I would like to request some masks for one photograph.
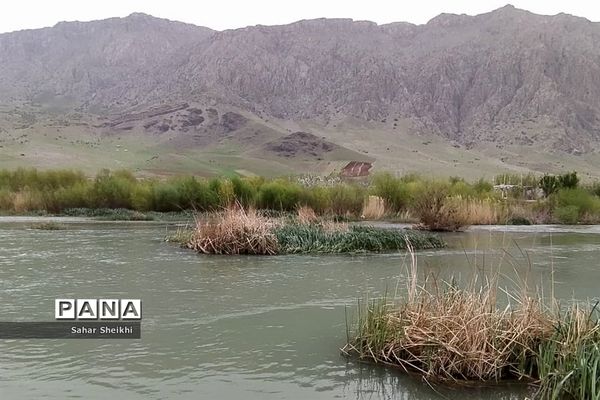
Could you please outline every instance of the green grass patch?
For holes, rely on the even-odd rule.
[[[387,229],[364,226],[352,226],[340,229],[335,227],[327,229],[327,225],[315,224],[288,224],[274,229],[279,245],[279,252],[288,254],[305,253],[346,253],[369,252],[393,252],[407,249],[408,243],[416,249],[426,249],[441,248],[446,245],[439,236],[433,234],[408,230]]]
[[[585,400],[600,400],[600,331],[599,314],[595,306],[591,311],[574,306],[561,313],[561,317],[555,325],[554,334],[548,339],[539,344],[539,349],[536,353],[540,383],[538,398],[556,399]]]

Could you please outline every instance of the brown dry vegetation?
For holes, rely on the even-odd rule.
[[[405,300],[391,301],[385,298],[371,301],[360,307],[354,334],[342,350],[347,355],[384,364],[419,374],[430,381],[494,381],[522,379],[538,386],[534,398],[595,400],[600,397],[597,381],[600,377],[600,321],[595,305],[574,305],[563,311],[555,299],[545,300],[540,294],[529,295],[524,288],[505,292],[508,306],[499,303],[497,279],[488,280],[482,285],[475,282],[464,289],[432,279],[419,286],[417,282],[416,259],[413,255]]]
[[[384,300],[378,304],[372,303],[360,319],[356,338],[342,350],[347,354],[357,354],[359,357],[396,366],[408,371],[415,371],[432,380],[496,380],[521,377],[520,363],[532,355],[540,341],[552,335],[554,319],[549,316],[540,300],[521,292],[514,307],[499,308],[497,301],[497,287],[494,280],[477,289],[473,286],[468,289],[459,289],[453,285],[432,281],[426,286],[417,285],[416,264],[413,263],[406,301],[396,304]]]
[[[455,231],[469,224],[469,217],[461,208],[460,202],[448,196],[447,190],[440,186],[432,186],[425,189],[415,200],[413,205],[413,209],[420,222],[419,228],[435,231]]]
[[[305,206],[301,206],[297,211],[297,218],[299,223],[304,224],[313,223],[319,220],[319,218],[315,212],[311,207]]]
[[[378,252],[406,250],[408,242],[416,247],[430,249],[444,247],[445,243],[436,235],[401,229],[387,229],[364,226],[355,226],[324,219],[313,220],[314,212],[308,208],[303,209],[300,214],[304,218],[274,218],[263,215],[254,209],[245,209],[237,204],[220,212],[197,216],[195,226],[191,229],[178,230],[175,234],[167,236],[165,240],[180,243],[184,246],[205,254],[245,254],[266,255],[300,253],[333,253]]]
[[[384,200],[380,197],[371,195],[365,200],[361,214],[361,218],[369,220],[378,220],[384,217],[385,213],[386,213]]]
[[[201,253],[210,254],[261,254],[270,255],[277,254],[278,248],[277,238],[272,231],[275,220],[262,216],[254,209],[244,210],[240,205],[228,208],[221,212],[207,217],[197,217],[193,236],[186,246]]]
[[[506,219],[502,206],[497,202],[487,199],[467,199],[460,198],[452,200],[457,203],[458,212],[460,215],[459,220],[465,221],[466,225],[489,225],[503,223]]]

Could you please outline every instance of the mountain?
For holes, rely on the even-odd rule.
[[[374,162],[375,168],[445,174],[480,174],[577,169],[594,175],[600,147],[600,24],[568,15],[542,16],[509,6],[478,16],[443,14],[420,26],[401,22],[383,25],[347,19],[316,19],[279,26],[256,26],[221,32],[141,14],[90,22],[62,22],[51,28],[0,34],[0,158],[5,166],[21,165],[128,166],[151,174],[192,170],[206,175],[227,172],[272,174],[305,171],[326,173],[338,170],[350,161]]]

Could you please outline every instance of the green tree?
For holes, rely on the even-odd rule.
[[[545,195],[548,196],[555,192],[560,188],[560,184],[558,179],[556,176],[552,175],[545,175],[540,179],[539,183],[539,187],[543,190]]]
[[[394,177],[389,173],[380,173],[375,175],[372,182],[373,194],[380,197],[384,200],[387,209],[397,212],[406,208],[409,198],[409,193],[405,184],[398,179]]]
[[[576,188],[578,186],[579,180],[579,179],[576,172],[570,172],[572,173],[567,173],[562,175],[558,177],[559,184],[561,188],[572,189]]]

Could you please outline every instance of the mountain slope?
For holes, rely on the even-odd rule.
[[[593,167],[600,145],[600,24],[567,15],[541,16],[508,6],[479,16],[442,14],[424,25],[397,23],[384,25],[344,19],[309,20],[281,26],[258,26],[220,32],[140,14],[86,23],[61,23],[52,28],[0,34],[0,144],[13,164],[34,161],[41,147],[59,144],[62,136],[74,137],[52,154],[78,152],[70,142],[95,141],[102,144],[127,139],[162,155],[175,166],[181,152],[192,152],[188,157],[201,172],[216,173],[229,169],[262,171],[275,164],[282,173],[300,168],[326,173],[349,161],[375,161],[376,168],[413,169],[445,173],[461,173],[476,168],[486,174],[507,169],[520,172],[577,168],[596,173]],[[305,158],[274,156],[267,143],[284,143],[289,134],[300,131],[339,145],[341,150],[324,165],[315,155],[313,167]],[[122,163],[144,170],[156,169],[144,160],[130,163],[123,157]],[[212,156],[223,157],[219,168],[205,170]],[[402,148],[404,164],[396,161]],[[163,170],[178,170],[161,162]],[[255,160],[245,165],[243,158]]]

